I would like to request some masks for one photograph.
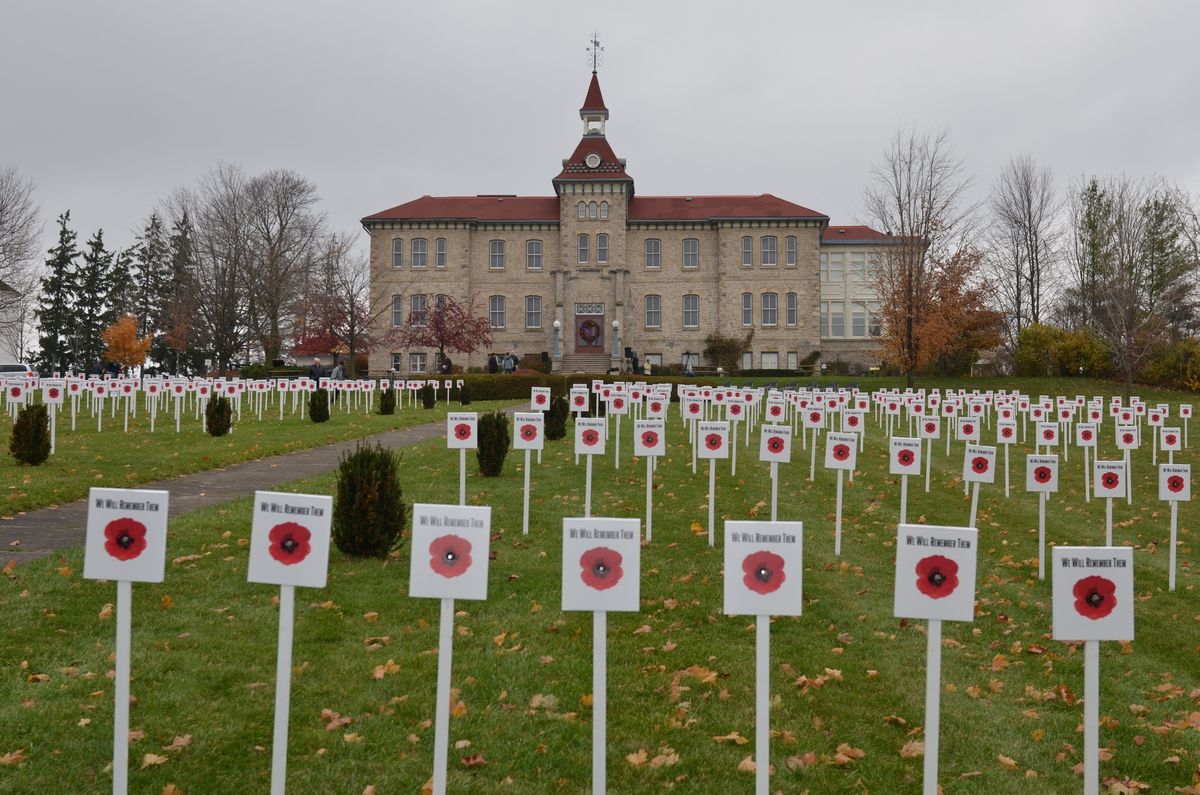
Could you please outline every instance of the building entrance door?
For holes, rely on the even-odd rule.
[[[605,317],[603,304],[575,304],[574,336],[576,353],[605,353]]]

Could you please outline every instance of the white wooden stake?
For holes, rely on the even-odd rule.
[[[1039,580],[1045,580],[1045,527],[1046,505],[1046,492],[1039,492],[1039,523],[1038,527],[1039,533]]]
[[[601,795],[607,792],[606,781],[606,647],[607,612],[603,611],[595,611],[593,629],[593,723],[592,754],[592,792]]]
[[[1091,497],[1089,453],[1089,449],[1086,445],[1083,449],[1084,455],[1084,459],[1083,463],[1084,467],[1085,485],[1084,494],[1085,492],[1085,502],[1090,502]]]
[[[50,439],[50,453],[54,454],[56,450],[56,404],[50,404],[49,409]]]
[[[585,474],[585,517],[591,516],[591,492],[592,470],[592,462],[593,456],[585,454],[586,463]]]
[[[771,492],[771,521],[777,521],[778,482],[778,461],[770,461]]]
[[[715,506],[715,463],[716,459],[709,459],[709,484],[708,507],[708,540],[710,547],[714,546],[714,528]]]
[[[454,599],[444,597],[441,601],[441,609],[439,629],[438,662],[436,693],[433,786],[433,795],[446,795],[446,785],[448,750],[448,726],[450,714],[450,690],[454,613]]]
[[[815,463],[817,452],[817,429],[814,428],[811,448],[810,471],[809,481],[811,482],[815,480]]]
[[[731,462],[731,477],[736,477],[737,451],[737,447],[736,443],[737,433],[737,425],[735,421],[733,428],[733,432],[731,436],[733,443],[730,445],[732,449]]]
[[[114,729],[112,774],[114,795],[123,795],[127,792],[128,772],[129,700],[130,688],[131,582],[118,580],[117,585],[117,611],[115,663]]]
[[[1084,788],[1085,795],[1098,795],[1099,771],[1099,641],[1089,640],[1083,642],[1085,647],[1084,674]]]
[[[925,492],[929,494],[930,488],[930,477],[932,453],[932,439],[927,439],[927,446],[925,466]]]
[[[524,487],[522,535],[528,535],[529,510],[530,492],[530,449],[524,450]]]
[[[838,468],[837,473],[836,500],[835,529],[835,555],[840,555],[842,528],[843,479],[843,474],[844,470]]]
[[[621,420],[622,415],[618,414],[616,417],[616,436],[615,445],[614,468],[619,470],[620,462]]]
[[[1169,591],[1175,591],[1176,570],[1178,507],[1178,501],[1172,500],[1170,503],[1170,540],[1169,563]]]
[[[697,425],[695,419],[690,422],[690,427],[689,432],[690,436],[692,457],[691,463],[692,469],[692,474],[695,475],[697,471],[697,451],[696,447],[697,441]]]
[[[908,475],[901,475],[901,500],[899,520],[899,524],[907,524]]]
[[[646,540],[650,541],[652,537],[652,520],[653,468],[655,456],[646,456]]]
[[[927,630],[927,663],[925,697],[925,713],[924,726],[925,744],[923,776],[923,795],[938,795],[938,763],[940,730],[941,626],[942,622],[938,619],[929,619]]]
[[[272,752],[271,795],[283,795],[285,791],[289,726],[290,694],[294,624],[294,585],[280,585],[280,591],[275,706]]]
[[[1113,501],[1112,497],[1106,497],[1106,546],[1112,546],[1112,509]]]
[[[756,743],[755,759],[756,763],[756,795],[769,795],[770,758],[769,751],[769,727],[770,689],[769,685],[770,645],[770,615],[757,615],[756,620],[756,723],[755,727]]]
[[[973,488],[971,491],[971,502],[969,527],[976,528],[976,521],[980,486],[980,482],[976,481],[973,484]]]
[[[1130,449],[1124,450],[1124,467],[1125,489],[1128,505],[1133,505],[1131,483],[1132,479],[1131,456]]]
[[[1005,499],[1009,498],[1010,494],[1010,463],[1009,449],[1010,445],[1006,444],[1004,446],[1005,492]]]
[[[459,448],[459,505],[465,505],[466,487],[466,448]]]

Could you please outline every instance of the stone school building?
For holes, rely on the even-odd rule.
[[[446,295],[490,319],[493,341],[489,349],[466,355],[449,353],[456,366],[483,367],[490,353],[547,354],[556,372],[599,372],[627,367],[626,353],[636,352],[642,364],[701,366],[707,335],[743,338],[753,328],[752,344],[742,355],[742,369],[794,369],[815,350],[824,362],[840,360],[862,367],[878,364],[879,300],[873,293],[871,271],[889,237],[864,226],[829,226],[829,216],[770,194],[653,196],[637,194],[633,178],[605,136],[609,115],[594,71],[580,113],[584,125],[581,140],[553,179],[554,196],[489,195],[440,197],[427,195],[361,219],[370,239],[372,294],[389,305],[376,318],[373,334],[385,341],[393,329],[420,320]],[[373,374],[420,374],[436,372],[436,350],[408,349],[385,343],[369,357]]]

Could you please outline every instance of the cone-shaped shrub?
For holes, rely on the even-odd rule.
[[[310,395],[309,402],[309,417],[312,422],[317,423],[322,423],[328,421],[330,417],[329,400],[329,394],[327,389],[317,389]]]
[[[225,396],[216,396],[208,401],[205,411],[207,432],[214,437],[219,437],[225,435],[231,430],[232,422],[232,407],[230,401]]]
[[[361,557],[385,557],[399,542],[406,520],[406,509],[399,480],[399,455],[378,445],[373,447],[360,444],[353,453],[344,454],[339,464],[331,531],[333,543],[345,554]]]
[[[427,384],[418,390],[418,395],[422,403],[423,408],[428,409],[434,408],[436,401],[436,394],[434,389],[431,385]]]
[[[20,408],[10,441],[10,453],[18,462],[35,466],[44,463],[50,454],[50,439],[47,406],[40,404]]]
[[[560,395],[552,399],[549,410],[545,414],[545,435],[548,440],[557,440],[566,437],[566,424],[569,413],[569,407],[566,398]]]
[[[478,417],[478,443],[477,456],[481,475],[488,477],[497,477],[501,474],[510,443],[509,423],[507,415],[502,412],[490,412]]]
[[[383,391],[380,397],[379,408],[380,415],[394,415],[396,406],[396,392],[392,389],[388,389]]]

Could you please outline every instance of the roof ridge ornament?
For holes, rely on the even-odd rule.
[[[600,44],[597,33],[593,33],[593,35],[586,50],[587,56],[587,60],[591,63],[593,75],[597,74],[598,66],[603,64],[604,53],[604,49]]]

